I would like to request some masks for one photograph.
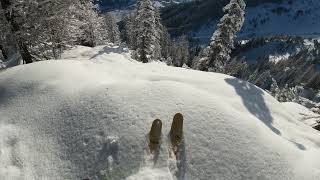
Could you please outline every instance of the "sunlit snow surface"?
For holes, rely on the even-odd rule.
[[[140,179],[175,179],[204,180],[265,179],[276,180],[290,179],[317,180],[320,174],[320,133],[301,122],[299,112],[278,102],[262,90],[248,83],[226,75],[202,72],[179,68],[169,67],[164,64],[156,62],[144,64],[131,60],[129,51],[121,47],[106,47],[93,48],[80,47],[65,53],[62,60],[47,61],[13,67],[0,72],[0,179],[53,179],[51,180],[96,178],[133,180]],[[181,154],[178,160],[170,156],[168,135],[173,115],[180,111],[184,116],[184,143],[181,147]],[[162,141],[159,153],[154,157],[148,153],[147,137],[152,121],[158,117],[163,123]]]

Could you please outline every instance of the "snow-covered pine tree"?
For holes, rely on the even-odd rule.
[[[154,6],[153,2],[150,0],[139,0],[137,3],[137,7],[135,19],[135,33],[133,33],[137,36],[136,43],[136,58],[140,61],[144,63],[149,62],[153,60],[161,60],[161,45],[160,47],[161,32],[162,28],[159,28],[160,21],[158,22],[160,18],[158,11]]]
[[[278,99],[279,102],[299,102],[300,97],[299,96],[297,91],[297,87],[288,87],[288,84],[286,84],[284,88],[282,88],[279,95],[277,99]]]
[[[55,58],[59,58],[62,52],[66,49],[72,46],[78,42],[78,38],[81,33],[79,29],[81,23],[77,15],[79,12],[79,1],[69,0],[57,0],[55,1],[40,1],[32,6],[32,10],[29,6],[32,16],[29,16],[25,22],[30,27],[32,27],[28,29],[29,34],[28,43],[30,47],[33,57],[38,60],[50,59]]]
[[[187,38],[188,37],[184,35],[182,36],[181,36],[179,40],[179,44],[181,55],[181,61],[182,65],[180,66],[186,66],[186,65],[188,62],[190,57],[189,50],[189,42]]]
[[[167,64],[171,64],[172,58],[171,60],[172,43],[173,43],[171,39],[170,35],[165,27],[163,25],[163,30],[161,38],[161,55],[163,59],[162,61],[169,62],[167,61],[171,61]]]
[[[167,48],[163,46],[165,41],[167,41],[168,45],[170,46],[171,39],[169,34],[165,26],[163,24],[162,26],[161,20],[159,8],[155,7],[155,17],[156,33],[156,37],[159,39],[156,41],[159,41],[159,48],[157,53],[161,53],[159,55],[159,59],[160,59],[166,54],[163,54],[162,48]],[[153,2],[154,4],[153,0],[151,0]]]
[[[128,47],[133,50],[137,49],[136,48],[136,37],[135,33],[136,31],[134,30],[135,26],[135,13],[130,13],[126,15],[124,19],[124,27],[122,31],[121,37],[122,41],[126,42]]]
[[[118,44],[120,43],[120,33],[119,28],[117,24],[117,22],[114,15],[113,15],[109,13],[105,16],[106,24],[106,26],[108,34],[108,39],[111,43]]]
[[[2,30],[8,26],[10,30],[9,35],[0,35],[3,40],[0,44],[3,45],[4,53],[8,49],[16,49],[16,52],[20,53],[23,59],[26,63],[30,63],[36,60],[59,58],[60,54],[67,48],[84,41],[92,46],[106,43],[107,36],[105,22],[103,18],[99,16],[92,0],[57,0],[53,1],[39,0],[0,0],[1,5],[0,12],[2,16],[0,18],[0,29]],[[11,42],[11,44],[4,44],[7,42]],[[11,46],[12,48],[7,48]]]
[[[249,68],[249,66],[245,60],[246,59],[242,59],[234,58],[232,59],[231,59],[229,63],[225,66],[224,73],[241,79],[246,79],[246,77],[248,77],[250,73]]]
[[[37,59],[42,59],[43,57],[46,59],[53,57],[47,52],[52,52],[51,54],[55,54],[54,51],[62,47],[61,41],[66,34],[71,34],[67,17],[70,17],[69,8],[72,3],[72,0],[57,0],[53,2],[49,1],[33,0],[26,1],[8,0],[3,0],[0,2],[5,13],[6,20],[11,28],[10,35],[6,37],[6,42],[10,41],[16,47],[16,52],[20,53],[23,59],[26,63],[30,63]],[[64,39],[71,40],[70,36],[68,36]]]
[[[190,56],[189,53],[189,43],[187,37],[184,35],[183,35],[175,42],[173,44],[171,55],[173,63],[173,65],[177,67],[181,67],[188,62]]]
[[[81,43],[81,44],[92,47],[99,45],[106,44],[107,41],[108,43],[108,35],[106,22],[105,18],[99,15],[97,10],[97,6],[93,4],[93,0],[81,0],[78,9],[79,15],[78,13],[79,18],[83,25],[79,28],[82,30]]]
[[[272,96],[276,98],[278,100],[280,96],[281,90],[280,92],[280,88],[279,88],[277,83],[275,79],[273,77],[272,79],[272,83],[270,88],[270,92]]]
[[[240,31],[243,25],[245,17],[244,18],[246,3],[242,0],[231,0],[230,3],[223,8],[225,15],[221,18],[217,29],[212,36],[210,45],[206,48],[200,56],[199,60],[196,66],[196,69],[204,71],[210,71],[223,72],[226,64],[230,59],[231,50],[234,48],[234,40],[238,31]]]

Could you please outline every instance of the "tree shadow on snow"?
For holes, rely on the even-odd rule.
[[[249,83],[235,78],[228,78],[224,80],[230,85],[233,86],[237,93],[242,99],[242,101],[245,106],[249,112],[260,120],[275,133],[280,136],[281,136],[281,134],[280,130],[279,130],[273,126],[273,118],[271,114],[270,110],[267,106],[264,99],[264,91]],[[306,150],[306,147],[303,145],[294,141],[286,139],[287,140],[295,145],[298,149],[302,150]]]
[[[186,165],[187,165],[186,159],[187,159],[186,155],[185,146],[185,140],[183,137],[180,147],[179,152],[177,156],[177,169],[178,167],[176,174],[176,176],[177,180],[185,180],[185,177],[187,169]]]
[[[106,54],[114,53],[119,54],[121,54],[129,52],[130,51],[126,48],[120,45],[121,46],[115,46],[111,47],[107,46],[104,47],[100,50],[99,50],[97,54],[93,55],[90,59],[94,59],[101,55]]]
[[[234,87],[237,93],[242,99],[242,101],[245,106],[250,113],[259,119],[275,133],[281,136],[281,132],[276,128],[272,125],[273,121],[273,119],[271,115],[271,113],[265,102],[264,97],[264,92],[260,89],[249,83],[235,78],[228,78],[224,80],[229,84]]]

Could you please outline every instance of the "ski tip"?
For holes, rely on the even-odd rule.
[[[177,113],[174,115],[174,119],[179,119],[183,120],[183,115],[181,113]]]
[[[174,147],[178,147],[181,142],[182,142],[183,136],[183,115],[180,113],[176,113],[174,117],[172,123],[170,132],[171,142]]]
[[[154,120],[152,125],[162,125],[162,123],[160,119],[156,119]]]
[[[149,133],[149,147],[151,151],[151,152],[156,151],[156,150],[159,146],[161,139],[161,137],[162,123],[160,119],[157,119],[153,121],[150,132]]]
[[[172,122],[171,131],[175,131],[179,130],[177,131],[182,131],[183,125],[183,119],[184,119],[182,114],[180,113],[176,113],[178,114],[175,114]]]
[[[150,131],[150,134],[156,134],[161,133],[162,125],[162,121],[159,119],[157,119],[153,121]]]

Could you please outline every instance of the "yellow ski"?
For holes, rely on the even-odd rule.
[[[181,145],[183,138],[183,115],[180,113],[178,113],[174,115],[173,121],[171,127],[170,134],[170,138],[172,146],[173,151],[176,156],[179,150],[179,146]]]
[[[160,145],[161,138],[162,124],[161,120],[157,119],[153,121],[150,132],[149,133],[149,148],[151,152],[152,153],[156,152],[158,149]]]

